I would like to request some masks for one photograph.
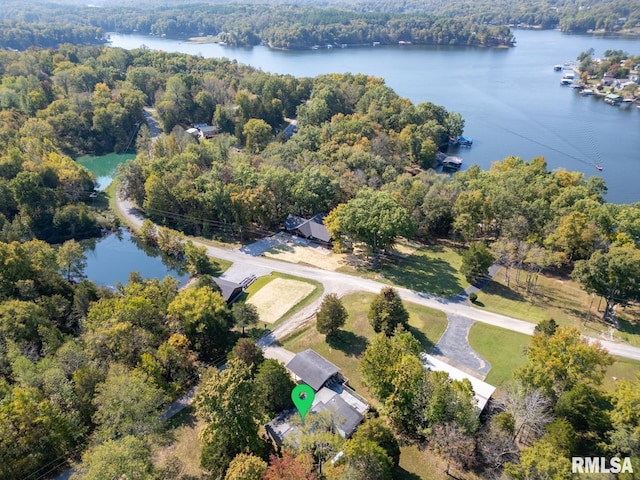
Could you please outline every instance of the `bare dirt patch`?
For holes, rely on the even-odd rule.
[[[248,303],[255,305],[258,310],[260,317],[260,321],[271,324],[277,321],[296,305],[314,291],[315,286],[308,283],[291,279],[276,278],[264,286],[249,299]]]
[[[321,269],[334,271],[347,264],[346,255],[333,253],[330,249],[315,244],[304,239],[294,237],[287,234],[281,234],[272,237],[271,247],[263,253],[264,256],[292,263],[299,263],[311,265]]]

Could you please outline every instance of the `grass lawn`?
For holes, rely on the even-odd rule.
[[[445,297],[454,297],[470,285],[459,271],[462,259],[457,249],[444,245],[432,245],[426,246],[404,240],[396,247],[401,253],[383,262],[380,270],[375,270],[368,268],[341,267],[338,271],[357,275],[378,280],[383,280],[395,285],[417,291]]]
[[[248,287],[240,299],[243,301],[251,300],[257,293],[274,280],[278,279],[297,282],[304,284],[305,289],[309,292],[302,299],[297,299],[295,303],[291,304],[284,314],[279,317],[275,322],[269,324],[268,328],[273,328],[290,316],[311,303],[321,296],[324,290],[321,283],[311,280],[273,271],[271,274],[259,277]]]
[[[375,334],[367,319],[367,315],[370,303],[375,295],[367,293],[355,293],[342,298],[343,303],[349,314],[344,327],[332,338],[325,340],[325,336],[318,333],[314,324],[292,334],[281,342],[282,346],[296,353],[311,348],[339,367],[343,375],[347,377],[352,388],[365,397],[369,402],[373,400],[363,383],[359,370],[359,360],[369,341]],[[405,306],[410,314],[410,329],[426,350],[430,349],[439,339],[445,331],[447,323],[446,316],[441,312],[405,302]]]
[[[173,418],[168,422],[160,440],[152,443],[159,446],[154,451],[152,457],[155,468],[162,468],[171,465],[179,465],[177,473],[195,479],[193,480],[208,478],[207,472],[200,467],[200,456],[202,448],[202,443],[199,437],[199,432],[204,426],[204,421],[197,418],[193,407],[188,407]]]
[[[504,269],[501,269],[491,282],[486,285],[478,295],[479,302],[475,306],[494,312],[510,316],[534,323],[553,318],[558,324],[578,328],[583,334],[597,338],[608,339],[611,332],[614,338],[640,347],[640,308],[633,306],[618,309],[617,313],[620,321],[620,330],[610,330],[609,326],[599,321],[602,313],[598,311],[599,298],[595,298],[583,291],[579,284],[570,279],[550,276],[540,276],[535,294],[527,294],[524,287],[516,285],[514,271],[511,275],[511,285],[507,288],[504,275]],[[522,282],[526,274],[522,273]]]
[[[492,368],[484,381],[502,389],[512,378],[513,371],[526,363],[524,351],[530,340],[529,336],[482,323],[476,323],[471,327],[468,337],[469,342],[473,349],[483,356],[491,363]],[[633,380],[640,371],[640,362],[633,360],[614,356],[614,363],[608,368],[603,381],[603,388],[608,391],[613,390],[616,380],[626,379]]]
[[[447,461],[439,457],[430,449],[421,449],[416,445],[406,445],[401,447],[400,465],[393,473],[393,478],[399,480],[439,480],[449,478],[464,480],[476,480],[480,478],[470,472],[460,472],[451,467],[449,471],[452,476],[448,476],[446,472],[447,465]]]
[[[477,322],[472,325],[468,335],[468,340],[471,347],[491,363],[492,367],[484,381],[499,388],[503,386],[511,380],[513,370],[525,364],[526,360],[524,350],[531,340],[530,336],[482,323]]]

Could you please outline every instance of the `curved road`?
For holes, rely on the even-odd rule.
[[[194,241],[195,244],[207,247],[208,255],[233,262],[234,272],[245,271],[247,275],[256,272],[276,271],[315,280],[323,284],[326,293],[336,293],[340,295],[356,291],[363,291],[377,293],[387,284],[342,273],[296,264],[282,262],[258,256],[253,256],[238,250],[231,250],[210,246]],[[532,336],[535,324],[502,315],[476,309],[458,300],[449,300],[436,297],[431,295],[394,286],[404,300],[443,311],[448,315],[459,315],[470,319]],[[317,308],[321,300],[319,300],[276,328],[261,344],[267,345],[295,330],[310,317]],[[613,355],[629,358],[640,361],[640,348],[621,343],[586,337],[590,342],[598,341]],[[141,226],[144,218],[131,202],[118,197],[117,206],[133,227],[137,229]]]

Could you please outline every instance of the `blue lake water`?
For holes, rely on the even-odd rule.
[[[189,275],[165,264],[157,250],[151,249],[143,249],[131,238],[131,234],[125,228],[117,232],[96,240],[83,242],[84,245],[92,245],[84,250],[87,256],[87,265],[85,272],[87,278],[102,286],[115,287],[118,283],[127,284],[130,272],[137,271],[144,278],[162,278],[169,275],[179,280],[181,287],[188,281]]]
[[[581,52],[593,48],[596,56],[602,56],[605,50],[622,50],[634,55],[640,54],[640,41],[634,39],[585,35],[568,35],[555,31],[515,30],[517,46],[509,49],[433,46],[398,46],[292,51],[277,51],[266,47],[234,48],[211,44],[194,44],[181,40],[138,35],[111,34],[112,46],[130,49],[145,46],[154,49],[212,57],[226,57],[270,72],[306,76],[337,72],[364,73],[381,77],[400,95],[409,98],[415,103],[429,101],[462,114],[465,120],[465,134],[475,139],[472,147],[452,151],[463,159],[465,168],[474,163],[488,169],[492,162],[513,155],[527,160],[544,155],[550,169],[565,168],[603,177],[609,188],[607,200],[618,203],[640,202],[640,110],[632,106],[628,108],[612,107],[595,98],[583,97],[570,88],[560,86],[560,74],[553,70],[553,65],[575,60]],[[602,173],[596,170],[594,165],[603,165]]]

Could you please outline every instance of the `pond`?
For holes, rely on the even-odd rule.
[[[96,156],[87,155],[76,158],[77,162],[85,167],[95,175],[98,186],[98,190],[103,190],[107,188],[115,176],[116,170],[119,164],[123,163],[135,157],[135,154],[127,153],[117,154],[119,153],[111,153],[106,155]]]
[[[85,269],[86,278],[100,285],[115,288],[118,283],[127,284],[130,272],[136,271],[144,278],[157,278],[161,279],[168,275],[176,278],[179,282],[179,286],[184,286],[189,278],[189,274],[181,268],[180,263],[164,257],[158,249],[146,246],[134,238],[128,230],[121,229],[102,238],[83,241],[87,258],[87,265]]]

